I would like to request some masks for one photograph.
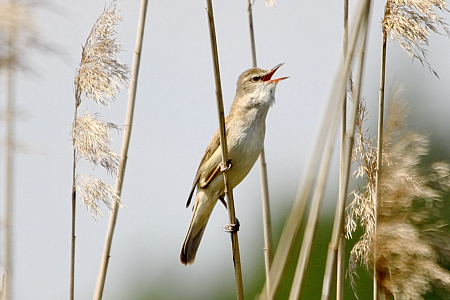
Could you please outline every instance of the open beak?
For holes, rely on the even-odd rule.
[[[273,75],[284,63],[281,63],[272,68],[270,72],[262,78],[262,81],[265,82],[272,83],[276,83],[282,80],[289,78],[290,77],[284,77],[273,79],[271,79]]]

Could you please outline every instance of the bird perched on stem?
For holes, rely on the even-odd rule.
[[[275,101],[275,91],[278,82],[289,77],[271,79],[276,70],[284,64],[280,64],[269,70],[254,68],[247,70],[240,75],[237,84],[236,95],[228,116],[225,120],[225,128],[228,150],[228,157],[230,161],[230,168],[228,172],[228,184],[230,188],[236,187],[247,175],[257,160],[263,147],[266,127],[265,122],[268,111]],[[213,136],[204,154],[196,174],[186,207],[188,207],[196,187],[197,191],[191,222],[180,255],[181,263],[187,265],[193,263],[202,237],[209,218],[219,198],[223,201],[224,189],[224,181],[221,169],[222,160],[218,129]]]

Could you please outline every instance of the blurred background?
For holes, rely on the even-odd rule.
[[[218,205],[210,220],[194,265],[186,267],[179,263],[179,252],[191,218],[191,211],[185,205],[200,159],[218,125],[205,1],[150,1],[148,10],[136,103],[134,124],[122,196],[124,207],[119,212],[103,299],[235,299],[235,289],[230,238],[221,228],[228,222],[226,210]],[[16,76],[16,139],[20,146],[15,153],[13,271],[13,298],[17,300],[38,299],[66,299],[69,293],[72,145],[70,137],[74,108],[74,75],[80,61],[82,47],[93,25],[109,2],[97,0],[60,1],[31,7],[31,11],[37,22],[34,27],[50,50],[36,51],[29,49],[21,56],[29,70]],[[277,1],[275,8],[266,7],[264,0],[254,2],[254,20],[258,66],[267,69],[284,62],[277,75],[291,77],[278,85],[275,105],[268,114],[265,146],[274,233],[276,243],[290,208],[316,131],[323,104],[342,56],[343,4],[339,1]],[[432,35],[430,41],[428,60],[441,79],[436,77],[417,61],[413,61],[399,46],[388,40],[387,95],[398,84],[411,109],[409,124],[413,129],[429,135],[432,151],[427,161],[449,160],[450,92],[450,40],[445,36]],[[242,225],[239,234],[245,294],[247,299],[254,299],[264,285],[263,232],[259,168],[257,164],[248,176],[234,191],[237,215]],[[238,76],[251,65],[246,1],[218,1],[213,1],[217,34],[224,104],[227,112],[233,100]],[[85,208],[77,206],[75,299],[89,299],[93,297],[110,212],[102,206],[104,217],[94,220]],[[319,299],[327,247],[330,238],[338,184],[338,149],[337,145],[317,236],[309,269],[304,299]],[[373,3],[362,97],[366,98],[370,115],[369,132],[375,136],[381,53],[381,21],[384,1]],[[117,1],[123,20],[116,29],[124,51],[119,56],[122,63],[131,64],[136,35],[140,0]],[[81,108],[100,113],[103,119],[122,126],[125,119],[127,91],[123,90],[111,108],[101,107],[89,100],[84,101]],[[359,299],[370,299],[372,282],[361,268],[357,292]],[[115,181],[101,169],[93,170],[89,164],[80,161],[77,172],[93,174],[113,185]],[[5,112],[5,78],[1,75],[0,110]],[[113,148],[118,154],[123,136],[113,133]],[[0,182],[5,182],[5,155],[0,155]],[[350,27],[354,10],[359,1],[350,1]],[[356,299],[349,287],[345,299]],[[0,134],[2,139],[6,136],[2,122]],[[0,196],[3,211],[4,192]]]

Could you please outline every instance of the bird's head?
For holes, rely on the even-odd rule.
[[[275,102],[275,91],[277,83],[282,80],[289,78],[287,77],[272,79],[273,74],[284,64],[282,63],[269,70],[265,70],[257,68],[253,68],[245,71],[240,75],[237,82],[236,99],[240,101],[240,106],[244,106],[248,108],[257,107],[270,107]]]

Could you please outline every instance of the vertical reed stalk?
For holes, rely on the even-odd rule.
[[[264,234],[264,253],[265,261],[266,281],[270,287],[270,269],[272,262],[273,257],[272,242],[272,233],[271,220],[270,207],[269,194],[268,183],[267,168],[266,164],[264,147],[263,147],[259,158],[260,164],[261,190],[262,188],[262,203]],[[252,60],[252,65],[255,69],[257,67],[256,50],[255,42],[251,0],[247,0],[247,8],[249,24],[250,42],[251,46]],[[270,290],[267,290],[268,295]]]
[[[253,18],[252,9],[253,9],[251,0],[247,0],[247,9],[249,25],[250,42],[252,58],[252,67],[256,68],[257,67],[256,50],[254,33]]]
[[[5,277],[5,273],[1,273],[0,278],[0,300],[4,300],[3,296],[4,294],[4,289]]]
[[[73,139],[73,156],[72,187],[72,191],[71,195],[72,199],[72,204],[71,211],[72,209],[71,222],[71,245],[70,268],[70,278],[69,299],[74,300],[74,290],[75,268],[75,253],[76,237],[75,233],[76,215],[76,169],[77,157],[75,145],[75,139]],[[79,100],[76,96],[75,102],[74,123],[76,122],[77,118],[77,112],[79,104]]]
[[[268,185],[267,168],[265,158],[264,146],[259,157],[260,163],[260,174],[261,178],[262,198],[263,223],[264,233],[264,252],[265,262],[266,282],[270,283],[270,270],[273,258],[273,244],[271,218],[270,209],[269,194]],[[269,293],[269,290],[266,292]]]
[[[139,72],[140,60],[142,48],[148,0],[142,0],[141,2],[137,33],[135,48],[132,65],[126,118],[121,152],[119,169],[115,184],[115,192],[120,198],[121,194],[124,178],[129,146],[131,135],[133,120],[136,94]],[[102,299],[106,276],[110,255],[111,246],[119,208],[119,204],[117,201],[113,201],[110,216],[102,259],[95,292],[94,297],[95,300],[100,300]]]
[[[374,206],[374,214],[375,230],[373,236],[373,258],[374,256],[373,269],[374,273],[373,280],[373,299],[376,300],[378,299],[378,289],[376,269],[376,244],[377,222],[377,214],[378,204],[381,200],[380,201],[381,194],[381,190],[380,179],[382,175],[382,159],[384,118],[385,78],[386,58],[387,32],[383,27],[382,46],[381,75],[380,78],[379,103],[378,125],[377,148],[377,157],[376,190],[376,194]]]
[[[225,121],[220,76],[218,55],[214,19],[213,9],[211,0],[207,0],[207,11],[211,48],[212,53],[215,83],[216,99],[219,123],[219,128],[220,142],[222,154],[222,164],[223,166],[227,165],[228,159],[227,157],[228,153],[225,131]],[[237,299],[242,300],[244,296],[243,290],[241,266],[237,231],[233,230],[230,232],[231,236],[234,267],[237,292]],[[224,182],[224,190],[227,203],[228,216],[230,225],[235,225],[237,221],[236,222],[235,212],[232,189],[228,185],[226,168],[225,167],[223,172]]]
[[[344,295],[345,267],[345,242],[343,222],[340,220],[340,235],[337,248],[336,278],[336,300],[343,300]],[[345,142],[347,122],[347,92],[345,94],[342,111],[341,143],[340,154],[340,163],[339,192],[341,195],[342,187],[346,190],[347,185],[343,185],[345,174],[344,168],[345,164]],[[348,0],[344,0],[343,41],[343,57],[347,56],[348,46]],[[338,205],[345,205],[345,196],[342,202],[338,202]],[[326,274],[325,272],[324,281],[324,286],[325,284]],[[322,298],[324,297],[324,293],[322,293]],[[337,209],[335,213],[339,213]],[[325,299],[329,299],[327,295]]]
[[[15,147],[14,132],[14,124],[15,114],[14,99],[15,77],[15,40],[16,30],[13,24],[8,31],[7,45],[8,49],[8,57],[6,65],[6,103],[6,168],[5,172],[6,176],[5,187],[5,214],[4,218],[5,234],[5,259],[4,264],[5,278],[3,296],[3,300],[10,300],[12,297],[12,276],[13,272],[12,268],[13,234],[12,220],[13,210],[13,199],[14,193],[13,189],[14,171],[14,151]],[[15,3],[11,0],[11,4]]]

